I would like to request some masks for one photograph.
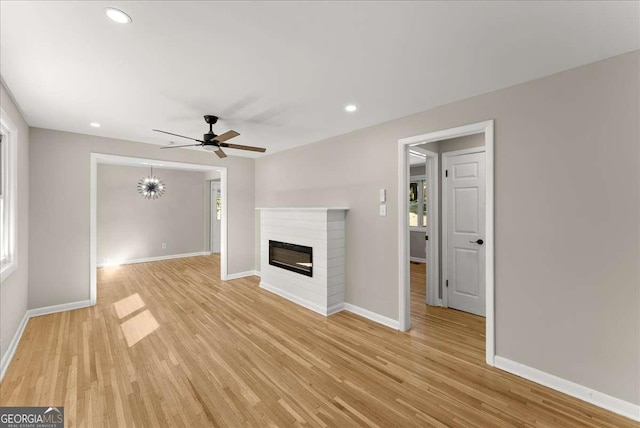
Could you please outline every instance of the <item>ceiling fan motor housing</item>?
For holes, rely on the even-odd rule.
[[[203,140],[205,144],[210,142],[216,138],[217,136],[215,133],[211,132],[203,135]]]

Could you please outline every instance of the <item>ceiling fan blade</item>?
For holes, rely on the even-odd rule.
[[[215,141],[222,142],[226,141],[232,138],[236,137],[240,135],[238,132],[231,130],[220,135],[215,137]]]
[[[224,143],[220,146],[227,148],[235,149],[252,151],[264,153],[266,150],[265,148],[250,146],[243,145],[231,144]]]
[[[218,156],[218,157],[222,159],[227,157],[226,153],[220,148],[219,148],[213,152]]]
[[[162,149],[168,149],[184,147],[202,146],[204,145],[202,144],[191,144],[187,145],[169,146],[165,146],[159,147]]]
[[[204,141],[193,138],[177,134],[169,132],[156,129],[153,129],[153,131],[163,133],[170,135],[177,136],[183,138],[189,139],[195,141],[202,142]]]

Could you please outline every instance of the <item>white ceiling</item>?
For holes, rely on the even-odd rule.
[[[206,131],[203,114],[221,115],[217,134],[232,128],[242,134],[232,142],[266,147],[271,153],[361,128],[640,48],[639,2],[358,2],[158,2],[118,1],[54,2],[0,1],[0,73],[32,126],[162,144],[170,139],[150,130],[158,128],[199,138]],[[133,17],[133,24],[119,25],[105,18],[104,7],[118,7]],[[344,105],[357,103],[359,111],[346,114]],[[103,125],[98,130],[88,126],[93,120]]]

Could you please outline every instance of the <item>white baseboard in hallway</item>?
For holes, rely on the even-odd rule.
[[[499,356],[495,356],[494,361],[495,367],[515,375],[555,390],[626,417],[640,422],[640,406],[614,397],[556,376],[525,365]]]
[[[183,253],[181,254],[167,255],[144,258],[134,259],[121,260],[108,262],[99,263],[95,266],[98,268],[114,266],[130,264],[133,264],[150,262],[166,260],[184,258],[190,257],[210,255],[212,253],[208,251],[203,251],[201,252]]]

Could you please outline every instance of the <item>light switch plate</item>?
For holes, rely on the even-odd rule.
[[[387,214],[387,207],[385,203],[381,203],[379,209],[380,216],[386,216]]]
[[[379,194],[379,200],[381,203],[386,202],[386,189],[380,189]]]

